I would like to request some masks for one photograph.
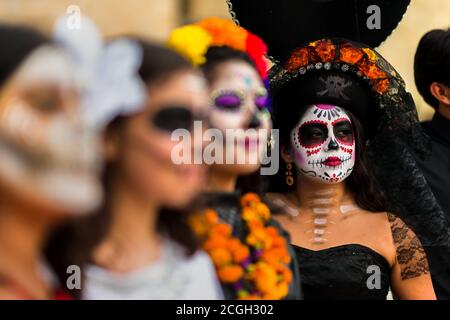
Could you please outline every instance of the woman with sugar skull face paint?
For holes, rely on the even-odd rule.
[[[44,249],[50,233],[55,226],[63,221],[95,209],[101,202],[101,188],[98,176],[100,155],[96,140],[82,124],[80,116],[80,106],[74,79],[74,71],[67,55],[48,39],[34,30],[18,26],[0,26],[0,43],[7,44],[0,52],[0,299],[47,299],[70,298],[62,291],[56,290],[59,286],[52,269],[44,258]]]
[[[266,147],[272,125],[269,112],[269,96],[266,88],[268,64],[265,58],[267,48],[261,39],[228,20],[210,18],[193,25],[186,26],[174,31],[169,40],[169,45],[190,59],[192,63],[200,66],[208,81],[211,100],[209,124],[224,137],[223,144],[215,153],[223,155],[224,163],[213,163],[209,169],[209,180],[203,200],[207,210],[193,219],[192,224],[197,233],[202,237],[205,250],[209,253],[215,265],[226,299],[298,299],[300,295],[298,276],[293,250],[289,245],[289,237],[285,232],[270,216],[270,210],[256,193],[260,193],[260,181],[254,181],[253,176],[258,176],[262,157]],[[233,138],[227,137],[227,132],[233,133]],[[218,235],[216,230],[223,230]],[[193,50],[194,45],[199,51]]]
[[[119,38],[104,44],[90,36],[99,30],[89,21],[83,21],[83,28],[79,31],[83,50],[93,47],[99,48],[98,57],[94,65],[94,90],[86,90],[87,107],[86,112],[87,119],[103,133],[105,162],[102,180],[105,191],[105,203],[94,215],[60,230],[53,240],[49,252],[63,267],[73,264],[74,256],[82,259],[83,282],[82,291],[77,291],[77,298],[89,300],[214,300],[223,298],[209,256],[197,248],[197,240],[187,222],[193,201],[203,186],[204,168],[197,164],[176,165],[172,159],[172,151],[177,143],[171,136],[177,128],[192,133],[195,120],[203,120],[207,114],[207,93],[203,77],[183,58],[167,48],[135,38]],[[66,37],[64,33],[66,24],[64,20],[61,26],[61,41],[67,47],[77,48],[72,30]],[[95,43],[86,49],[85,44],[91,42]],[[199,146],[189,144],[193,151]]]
[[[342,39],[323,39],[296,49],[285,60],[272,69],[273,108],[274,128],[280,129],[280,150],[284,165],[273,179],[269,196],[282,212],[277,219],[290,233],[297,253],[305,299],[386,299],[390,286],[397,299],[435,299],[426,256],[420,241],[412,230],[399,218],[387,212],[395,208],[395,204],[387,201],[371,162],[383,159],[385,155],[375,154],[369,162],[369,144],[378,141],[379,137],[406,134],[408,125],[418,124],[413,107],[409,104],[403,82],[394,69],[378,53],[364,45]],[[402,121],[398,121],[397,115],[403,116]],[[398,127],[403,124],[406,129]]]

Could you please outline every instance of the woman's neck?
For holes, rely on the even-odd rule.
[[[235,174],[224,171],[217,168],[211,168],[209,173],[209,177],[207,189],[208,192],[234,192],[236,187],[237,179],[238,178]]]
[[[122,181],[114,185],[110,198],[110,206],[111,224],[106,236],[94,252],[94,261],[101,266],[116,272],[128,272],[145,267],[159,258],[160,240],[157,228],[159,207],[149,199],[137,195],[132,188],[127,187]]]
[[[52,228],[54,224],[54,220],[47,218],[51,216],[39,211],[33,213],[34,208],[23,206],[17,203],[12,203],[7,201],[1,201],[0,210],[0,275],[17,284],[33,295],[33,298],[46,298],[49,292],[48,285],[42,277],[40,270],[40,265],[42,257],[42,252],[49,232]]]
[[[348,202],[349,196],[346,190],[345,182],[334,184],[327,184],[319,183],[309,179],[298,179],[299,182],[295,191],[295,195],[300,205],[300,210],[307,211],[316,208],[326,208],[333,212],[339,211],[344,202]]]

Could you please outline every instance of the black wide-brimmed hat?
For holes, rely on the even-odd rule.
[[[301,44],[310,42],[326,37],[338,37],[364,43],[376,49],[396,28],[402,19],[410,3],[410,0],[227,0],[230,7],[230,13],[238,23],[247,29],[263,38],[269,47],[269,54],[277,60],[282,60],[283,56]]]

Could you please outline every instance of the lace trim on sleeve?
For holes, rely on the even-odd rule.
[[[388,214],[390,224],[397,255],[397,261],[400,266],[402,280],[405,280],[421,276],[425,274],[429,274],[429,267],[427,257],[420,241],[414,232],[399,218],[392,214]]]

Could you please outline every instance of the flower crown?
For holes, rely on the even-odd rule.
[[[289,57],[283,65],[278,65],[271,70],[271,82],[272,88],[276,90],[291,79],[303,75],[312,70],[339,70],[343,72],[351,72],[369,83],[374,92],[378,95],[382,96],[387,94],[394,95],[398,94],[398,88],[403,85],[404,87],[404,82],[395,70],[377,53],[373,49],[366,47],[360,47],[355,43],[348,41],[341,42],[337,39],[322,39],[309,44],[292,51]]]
[[[237,25],[232,21],[213,17],[201,21],[195,24],[188,25],[174,30],[171,34],[168,41],[168,46],[186,58],[193,64],[197,66],[206,63],[206,55],[209,48],[215,46],[219,47],[226,46],[238,51],[246,53],[255,64],[260,75],[263,80],[267,79],[268,75],[269,63],[265,57],[267,53],[267,46],[262,39],[243,28]]]

